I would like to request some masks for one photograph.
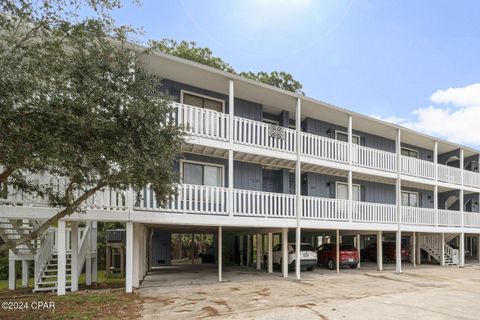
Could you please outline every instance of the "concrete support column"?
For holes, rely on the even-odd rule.
[[[239,245],[240,261],[240,266],[243,266],[244,263],[243,258],[243,236],[239,236]]]
[[[358,253],[359,260],[357,266],[357,268],[360,268],[361,266],[361,235],[359,234],[360,235],[356,235],[356,246]]]
[[[133,224],[130,220],[126,224],[126,272],[125,276],[126,280],[126,292],[128,293],[132,293],[133,291]]]
[[[297,223],[296,228],[296,256],[295,261],[296,281],[301,279],[300,261],[301,239],[301,227],[300,227],[302,211],[301,192],[301,164],[300,160],[301,152],[301,145],[302,141],[301,136],[301,99],[297,97],[296,110],[296,153],[297,157],[296,161],[295,178],[296,207],[296,219]]]
[[[86,224],[90,231],[85,240],[87,241],[88,246],[87,251],[85,264],[86,280],[86,286],[90,286],[92,282],[92,257],[91,253],[92,249],[91,247],[92,237],[91,228],[92,230],[92,222],[90,221],[86,223]]]
[[[464,267],[465,261],[465,234],[462,232],[460,235],[460,243],[459,248],[460,248],[459,252],[460,256],[459,259],[460,261],[459,265],[460,267]]]
[[[256,268],[257,270],[261,270],[262,256],[262,236],[261,234],[257,234],[256,237]]]
[[[60,219],[62,220],[58,220],[58,224],[57,253],[57,264],[58,262],[57,269],[57,295],[66,295],[66,224],[65,220]]]
[[[416,234],[414,231],[413,234],[411,238],[412,244],[412,248],[410,252],[412,260],[413,268],[416,268],[416,245],[417,247],[416,240]]]
[[[79,237],[78,222],[71,222],[71,234],[70,232],[71,240],[71,291],[73,292],[78,291],[78,276],[77,272],[78,268],[78,241]]]
[[[378,271],[382,271],[383,269],[383,238],[382,231],[378,231],[377,234],[377,267]]]
[[[29,261],[27,260],[22,260],[22,287],[26,288],[28,287],[29,273]]]
[[[288,228],[283,228],[282,233],[282,274],[284,278],[288,277],[288,262],[289,264],[288,257]]]
[[[440,260],[441,266],[445,266],[445,234],[443,233],[441,233],[441,250],[441,262]]]
[[[91,245],[91,249],[94,251],[95,255],[92,259],[92,279],[91,279],[93,283],[97,283],[98,279],[98,258],[97,253],[98,255],[97,248],[97,234],[98,230],[97,221],[92,221],[92,226]]]
[[[218,260],[218,281],[221,282],[222,282],[222,241],[223,236],[222,233],[222,228],[220,225],[218,228],[218,247],[218,254],[217,252],[218,257],[217,262]]]
[[[132,257],[133,257],[132,280],[132,284],[134,288],[135,288],[139,287],[140,279],[139,275],[140,273],[141,254],[140,239],[141,225],[137,223],[133,223],[133,253]]]
[[[402,270],[401,249],[401,232],[400,230],[396,232],[396,272],[401,274]]]
[[[335,238],[336,246],[336,251],[335,249],[336,255],[335,259],[336,263],[336,273],[339,273],[340,269],[340,234],[338,228],[336,231],[336,240]]]
[[[270,231],[270,233],[268,233],[268,263],[267,270],[268,268],[268,273],[273,273],[273,235]]]
[[[16,273],[15,264],[15,260],[11,258],[9,258],[9,278],[8,276],[9,284],[9,290],[15,290],[16,288]]]

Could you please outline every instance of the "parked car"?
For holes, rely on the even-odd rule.
[[[336,244],[324,244],[317,248],[317,263],[320,265],[326,265],[330,269],[334,269],[336,266]],[[340,245],[339,260],[341,266],[348,266],[352,268],[357,268],[359,261],[359,254],[357,249],[352,245]]]
[[[396,257],[396,244],[393,242],[383,242],[383,246],[382,250],[383,256],[383,262],[388,263],[391,261],[395,261]],[[364,261],[377,261],[377,243],[372,243],[365,248],[361,250],[361,259]],[[401,261],[408,261],[410,258],[410,249],[406,246],[402,246],[401,251]]]
[[[309,271],[313,271],[317,263],[317,255],[316,251],[314,247],[307,243],[302,243],[300,247],[300,264],[301,268],[304,268]],[[296,251],[296,247],[295,243],[288,243],[288,261],[289,269],[293,269],[295,267]],[[282,245],[278,243],[273,249],[273,254],[272,256],[273,264],[280,265],[282,264]],[[268,257],[266,253],[264,256],[264,265],[267,266]]]

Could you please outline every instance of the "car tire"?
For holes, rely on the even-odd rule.
[[[327,267],[331,270],[333,270],[335,267],[335,263],[333,259],[330,259],[327,264]]]
[[[266,257],[264,257],[263,265],[263,269],[267,270],[268,268],[268,258]]]
[[[352,269],[356,269],[358,266],[358,264],[354,264],[349,267]]]

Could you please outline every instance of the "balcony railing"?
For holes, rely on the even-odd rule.
[[[453,227],[460,227],[461,225],[461,212],[459,211],[447,210],[439,209],[438,212],[438,225],[440,226]]]
[[[376,203],[354,201],[353,206],[352,215],[353,213],[352,220],[355,222],[384,223],[397,223],[396,205]]]
[[[392,172],[396,171],[396,155],[397,154],[377,149],[370,148],[353,144],[352,147],[353,155],[352,159],[354,165],[388,171]]]
[[[288,218],[292,218],[296,216],[295,213],[295,195],[245,190],[234,189],[234,216],[258,216],[267,217]]]
[[[176,116],[178,125],[184,127],[186,132],[193,135],[198,136],[212,138],[219,140],[228,140],[229,136],[228,123],[229,115],[224,113],[214,111],[209,109],[205,109],[178,103],[173,103],[173,107],[178,109]]]
[[[306,219],[328,220],[341,221],[348,221],[349,219],[348,201],[346,200],[327,198],[316,197],[306,196],[302,196],[302,209],[303,207],[302,217]]]
[[[401,206],[402,224],[419,225],[435,225],[436,221],[436,214],[434,209],[419,207],[415,207]]]
[[[480,213],[476,212],[465,212],[464,215],[464,226],[467,227],[480,227]]]
[[[438,180],[450,183],[457,184],[461,184],[461,171],[459,168],[438,164]]]
[[[347,143],[333,139],[317,135],[301,132],[302,150],[302,155],[310,157],[341,162],[346,163],[348,162],[348,152],[349,148]]]
[[[424,178],[431,179],[435,179],[435,164],[432,162],[411,157],[405,156],[401,156],[401,173],[408,175]]]
[[[468,186],[475,187],[480,187],[480,175],[479,173],[466,170],[464,170],[464,184]]]

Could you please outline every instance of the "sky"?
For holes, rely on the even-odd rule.
[[[118,24],[128,24],[143,29],[143,34],[136,37],[138,41],[167,38],[194,41],[200,46],[210,48],[214,54],[232,65],[236,71],[288,71],[303,84],[305,95],[354,111],[396,123],[455,142],[480,149],[480,5],[480,1],[412,0],[393,1],[377,0],[247,0],[222,1],[174,0],[143,0],[141,7],[129,4],[114,13]]]

